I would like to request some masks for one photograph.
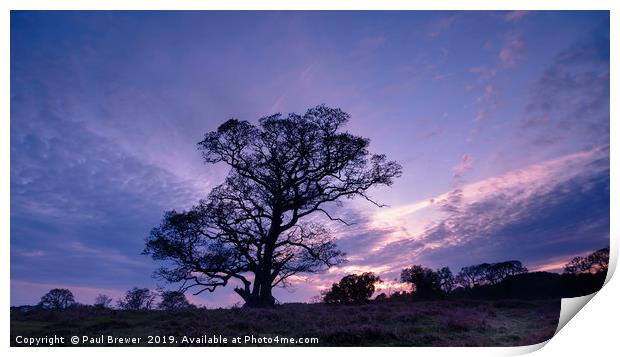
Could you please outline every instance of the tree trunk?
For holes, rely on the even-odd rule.
[[[248,289],[235,288],[234,290],[243,298],[245,307],[259,308],[272,307],[275,305],[275,300],[272,295],[272,282],[268,275],[262,274],[255,274],[255,277],[251,293]]]
[[[261,287],[261,292],[259,298],[259,307],[273,307],[275,304],[275,299],[272,295],[272,290],[271,281],[269,281]]]
[[[244,306],[261,308],[268,307],[273,307],[275,304],[275,299],[272,295],[272,284],[274,280],[272,276],[273,256],[277,239],[280,233],[279,229],[282,222],[281,216],[278,210],[274,210],[271,226],[267,235],[264,240],[265,244],[262,258],[257,268],[254,272],[255,276],[251,293],[248,288],[243,290],[239,289],[234,290],[243,298],[245,302]]]

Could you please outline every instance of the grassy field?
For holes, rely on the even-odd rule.
[[[398,301],[377,302],[360,306],[335,306],[320,304],[285,304],[272,309],[199,309],[176,312],[152,311],[122,311],[81,308],[64,311],[11,312],[11,346],[23,345],[16,342],[18,336],[31,338],[56,335],[64,337],[64,345],[71,345],[69,337],[73,335],[80,336],[80,345],[122,345],[118,341],[108,344],[108,337],[140,337],[138,345],[152,346],[189,345],[206,346],[223,345],[230,346],[241,345],[280,346],[293,345],[286,338],[318,338],[318,343],[311,341],[295,345],[314,346],[511,346],[535,344],[551,338],[557,326],[560,309],[560,300],[525,301],[517,300],[479,301],[454,300],[420,302]],[[83,336],[102,337],[105,344],[82,342]],[[227,342],[210,340],[213,335],[227,337]],[[238,343],[233,343],[233,337],[241,337]],[[261,337],[273,338],[270,344],[268,339],[257,340]]]

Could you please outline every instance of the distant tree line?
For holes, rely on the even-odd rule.
[[[523,298],[527,299],[568,297],[585,295],[596,291],[602,287],[608,267],[609,248],[600,249],[585,257],[577,256],[565,265],[563,274],[544,272],[529,273],[527,268],[519,261],[515,260],[493,263],[484,263],[461,268],[458,274],[454,275],[448,266],[435,270],[419,265],[413,265],[401,271],[400,282],[410,284],[412,290],[407,292],[398,291],[388,296],[384,293],[377,295],[376,300],[411,298],[416,299],[432,299],[453,297],[468,298]],[[361,303],[368,302],[375,291],[375,284],[381,282],[380,277],[370,272],[360,274],[351,274],[343,277],[339,283],[334,283],[330,289],[322,292],[322,301],[329,304],[340,303]]]
[[[118,299],[116,303],[116,308],[124,310],[150,310],[155,309],[171,311],[196,308],[196,306],[190,303],[183,292],[179,291],[163,291],[159,292],[146,288],[140,288],[134,287],[126,292],[124,296]],[[58,288],[51,290],[41,297],[39,304],[33,307],[28,305],[27,309],[63,310],[87,305],[77,303],[71,290]],[[105,294],[100,294],[96,297],[92,307],[99,309],[110,309],[114,308],[113,299],[109,296]]]
[[[573,257],[564,267],[563,274],[544,272],[531,272],[519,261],[515,260],[493,263],[484,263],[461,268],[458,274],[454,275],[448,266],[435,270],[419,265],[413,265],[401,271],[400,282],[410,284],[412,290],[394,292],[389,296],[383,293],[376,296],[374,300],[405,299],[474,298],[484,298],[489,299],[502,298],[537,299],[570,297],[586,295],[598,290],[602,287],[608,269],[609,257],[609,248],[602,248],[586,256]],[[181,291],[154,291],[150,289],[134,287],[126,292],[116,303],[116,308],[125,310],[140,311],[156,309],[171,311],[195,308]],[[379,276],[371,272],[367,272],[360,274],[349,274],[322,293],[322,301],[329,304],[357,304],[369,302],[376,291],[375,285],[382,282]],[[51,290],[42,297],[36,306],[24,306],[25,309],[63,310],[85,305],[78,303],[70,290],[58,288]],[[98,294],[92,307],[100,309],[114,309],[113,299],[105,294]]]

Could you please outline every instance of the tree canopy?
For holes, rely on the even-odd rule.
[[[520,274],[527,273],[528,269],[519,261],[515,260],[492,263],[485,263],[464,267],[460,271],[456,278],[458,284],[465,288],[472,288],[477,286],[490,284],[493,285],[503,281],[506,277]]]
[[[105,294],[99,294],[95,299],[94,307],[104,308],[108,308],[111,306],[112,302],[112,298]]]
[[[67,289],[53,289],[41,297],[39,305],[46,309],[66,309],[70,307],[76,303],[73,295],[71,291]]]
[[[608,270],[609,256],[609,248],[604,248],[596,251],[592,253],[585,257],[579,256],[573,258],[570,262],[565,265],[564,270],[565,273],[573,274],[606,272]]]
[[[165,291],[161,293],[161,300],[158,307],[163,310],[170,310],[168,311],[188,309],[195,307],[187,299],[184,293],[179,291]]]
[[[272,287],[287,284],[288,279],[296,274],[316,273],[344,262],[345,254],[335,246],[333,234],[318,219],[321,215],[328,220],[348,223],[335,215],[333,208],[346,199],[361,197],[378,205],[367,193],[370,188],[381,185],[390,186],[401,173],[401,166],[382,155],[369,153],[369,139],[353,135],[343,130],[350,116],[342,110],[322,105],[308,110],[304,115],[292,114],[285,116],[277,114],[259,119],[258,125],[236,119],[227,120],[214,131],[207,133],[198,146],[206,163],[227,165],[230,170],[224,182],[213,189],[208,196],[187,212],[170,211],[165,214],[162,224],[151,231],[144,253],[167,263],[156,274],[170,282],[182,282],[182,291],[196,287],[196,294],[227,285],[232,279],[239,284],[234,290],[244,299],[247,306],[270,306],[274,304]]]
[[[351,274],[344,277],[337,283],[333,284],[331,288],[323,293],[323,301],[327,303],[356,304],[368,302],[375,290],[375,284],[381,281],[379,277],[370,272],[368,272],[361,274]]]
[[[405,283],[411,283],[413,286],[415,296],[426,298],[434,297],[436,295],[441,291],[441,283],[439,275],[429,268],[426,268],[420,265],[414,265],[401,271],[401,281]]]
[[[132,289],[127,291],[124,297],[118,301],[118,306],[123,309],[128,310],[149,310],[153,308],[153,304],[156,297],[156,295],[147,288],[138,288],[136,287]]]

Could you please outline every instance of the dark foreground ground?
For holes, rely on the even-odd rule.
[[[154,346],[186,345],[211,346],[219,345],[234,346],[266,345],[275,346],[293,345],[288,338],[318,338],[318,343],[295,343],[306,346],[514,346],[535,344],[550,339],[557,327],[560,309],[560,299],[532,301],[512,300],[485,301],[465,300],[419,302],[399,301],[378,302],[361,306],[335,306],[320,304],[287,304],[271,309],[248,309],[242,308],[207,310],[199,309],[176,312],[150,311],[137,312],[78,308],[66,311],[11,312],[11,346],[22,345],[16,339],[50,336],[64,337],[64,341],[55,345],[71,345],[70,336],[79,336],[78,346],[91,345],[121,345],[117,342],[108,343],[109,338],[141,337],[137,345]],[[91,338],[103,336],[103,342],[83,342],[85,336]],[[213,339],[213,335],[227,337],[226,343]],[[202,336],[202,342],[188,339]],[[233,342],[233,337],[241,337],[238,344]],[[187,337],[183,344],[183,336]]]

